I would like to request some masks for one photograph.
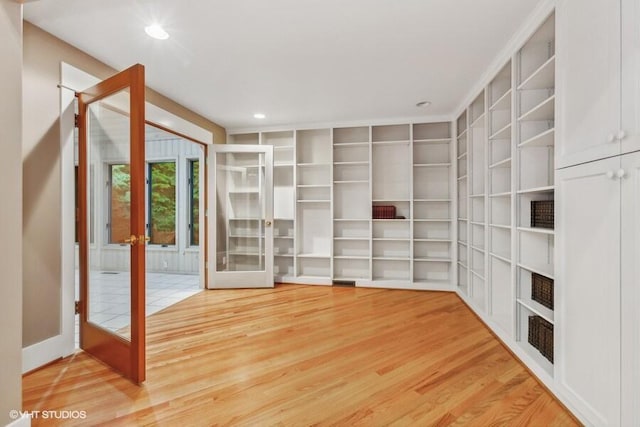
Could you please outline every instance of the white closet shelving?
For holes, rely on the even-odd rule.
[[[517,253],[516,266],[516,285],[517,339],[520,345],[549,375],[553,375],[553,363],[528,342],[530,316],[540,316],[553,326],[554,322],[553,311],[531,299],[532,272],[554,280],[554,230],[549,228],[532,227],[532,201],[554,200],[555,187],[554,183],[555,73],[555,19],[552,15],[525,44],[516,55],[516,80],[517,151],[518,173],[517,177],[516,236]]]
[[[450,122],[416,123],[257,132],[229,135],[229,143],[274,145],[274,216],[274,262],[276,281],[311,284],[334,284],[415,289],[453,289],[455,247],[452,238],[454,204],[453,169],[455,156]],[[373,219],[372,206],[393,206],[396,212],[393,218]]]
[[[297,262],[296,267],[296,277],[300,280],[306,280],[313,283],[331,278],[331,244],[332,228],[331,215],[332,193],[332,163],[331,130],[327,129],[297,130],[296,153],[297,158],[296,177],[296,229],[295,250]]]
[[[469,259],[470,247],[468,238],[469,234],[469,177],[468,173],[469,169],[469,157],[468,142],[469,136],[467,116],[467,109],[456,119],[457,139],[457,199],[458,204],[457,209],[458,213],[457,224],[458,230],[457,254],[458,252],[457,279],[457,287],[464,295],[468,295],[469,289]]]
[[[333,281],[340,282],[354,282],[362,280],[371,280],[371,245],[370,230],[371,226],[370,181],[370,128],[367,126],[338,128],[333,129],[333,263]]]
[[[452,163],[451,124],[447,123],[413,124],[413,240],[413,282],[447,286],[451,283],[452,273],[452,242],[451,238],[452,214],[452,194],[450,182]]]

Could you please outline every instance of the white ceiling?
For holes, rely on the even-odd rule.
[[[541,0],[161,0],[41,0],[24,5],[25,19],[117,69],[123,69],[135,63],[145,64],[147,85],[227,128],[240,128],[334,122],[422,119],[428,116],[450,116],[469,91]],[[142,29],[154,21],[162,24],[171,36],[167,41],[150,39]],[[424,99],[433,103],[424,109],[414,105]],[[268,116],[263,121],[253,118],[255,112],[263,112]]]

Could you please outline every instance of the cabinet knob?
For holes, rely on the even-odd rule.
[[[610,143],[614,142],[615,140],[615,136],[612,132],[611,134],[608,134],[607,138],[607,142]]]
[[[616,174],[617,177],[621,179],[625,177],[626,175],[626,174],[625,170],[621,169],[619,169]]]
[[[610,179],[614,179],[615,175],[613,171],[607,171],[606,176]]]
[[[626,132],[623,130],[619,130],[616,135],[616,138],[619,140],[621,140],[625,138],[626,136]]]

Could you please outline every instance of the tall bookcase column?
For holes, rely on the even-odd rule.
[[[511,337],[513,333],[514,305],[513,306],[514,294],[513,288],[515,272],[512,262],[512,256],[515,237],[512,228],[515,203],[513,195],[514,185],[512,161],[513,145],[513,125],[514,116],[512,107],[514,95],[512,88],[512,64],[510,60],[491,82],[488,87],[489,114],[488,123],[489,128],[488,171],[489,184],[488,189],[489,214],[488,221],[488,250],[489,308],[488,313],[492,320]]]
[[[540,367],[553,377],[553,327],[554,323],[553,300],[544,304],[535,295],[540,282],[551,283],[551,295],[553,295],[554,261],[553,203],[555,190],[554,178],[555,118],[555,21],[553,14],[546,21],[523,46],[516,56],[516,74],[517,88],[516,105],[517,125],[517,166],[518,172],[516,225],[517,235],[516,276],[516,310],[517,322],[516,339],[524,350]]]
[[[469,264],[471,272],[469,294],[473,302],[482,312],[486,312],[487,306],[487,244],[487,174],[486,170],[487,158],[487,121],[485,91],[483,90],[472,103],[469,108],[468,146],[469,150],[469,225],[470,234],[469,239],[470,253]]]
[[[333,183],[331,129],[296,130],[296,156],[297,160],[296,171],[296,226],[295,243],[296,275],[298,280],[310,284],[331,284],[332,238],[332,216],[331,212]]]
[[[288,282],[295,279],[295,264],[294,260],[295,252],[294,244],[295,238],[295,206],[296,202],[295,183],[295,131],[279,131],[277,132],[261,132],[261,144],[273,146],[274,158],[273,180],[274,186],[274,199],[273,203],[274,209],[274,273],[276,282]]]
[[[371,281],[371,216],[370,163],[370,128],[367,126],[338,128],[333,129],[333,275],[334,283],[343,281],[354,282],[361,284]]]
[[[411,164],[411,126],[405,125],[372,126],[372,164],[371,173],[373,213],[372,218],[372,280],[381,286],[398,287],[409,287],[412,276],[411,253],[411,181],[412,177]],[[375,214],[380,211],[380,215]]]
[[[465,295],[469,294],[470,273],[469,269],[470,249],[469,240],[468,236],[470,235],[469,228],[469,157],[468,140],[469,136],[467,119],[468,118],[466,109],[456,120],[456,126],[457,136],[456,140],[457,166],[457,231],[457,249],[458,253],[457,270],[457,288]]]
[[[453,253],[452,240],[452,206],[451,173],[452,169],[451,124],[445,121],[444,123],[432,123],[414,124],[412,132],[413,142],[413,240],[413,284],[426,284],[431,288],[451,289],[453,275],[452,264]]]

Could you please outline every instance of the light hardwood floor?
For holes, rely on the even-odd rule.
[[[445,293],[287,285],[281,285],[272,290],[204,291],[148,318],[147,353],[147,382],[138,388],[82,352],[23,377],[24,410],[85,410],[88,417],[77,424],[193,426],[197,425],[300,426],[312,425],[421,426],[473,425],[482,426],[570,426],[579,424],[490,333],[454,293]],[[56,425],[50,420],[33,420],[33,425]]]

